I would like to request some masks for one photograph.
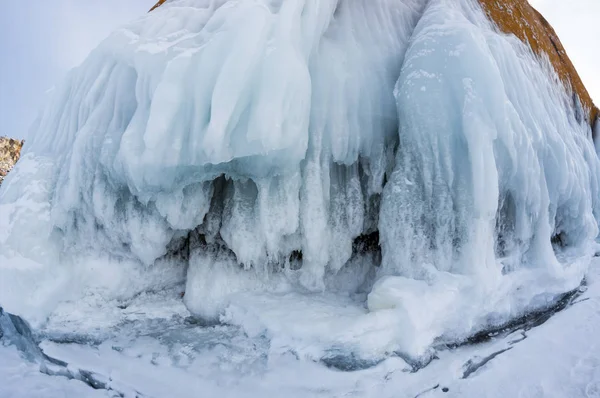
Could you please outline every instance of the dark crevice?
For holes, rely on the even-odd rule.
[[[579,300],[574,301],[570,304],[571,306],[582,302],[588,301],[591,298],[587,297]]]
[[[567,246],[567,238],[565,233],[560,231],[557,231],[551,238],[551,242],[553,246],[553,247],[564,248]]]
[[[498,351],[478,361],[471,359],[466,362],[463,366],[464,371],[461,378],[464,379],[468,378],[472,374],[476,372],[482,367],[499,355],[512,349],[514,347],[508,347],[508,348]]]
[[[353,251],[353,255],[369,253],[379,253],[381,256],[381,250],[379,233],[378,229],[370,233],[361,235],[354,240],[352,246]]]
[[[524,331],[522,332],[521,333],[521,337],[517,338],[517,339],[509,341],[508,344],[510,345],[514,345],[523,341],[528,338],[528,337],[525,331]]]
[[[359,255],[370,254],[368,253],[374,254],[374,266],[378,267],[381,263],[381,249],[379,239],[379,230],[374,231],[366,234],[363,234],[354,239],[352,243],[352,259]],[[301,250],[293,250],[290,254],[288,258],[291,270],[298,270],[302,268],[303,254]]]
[[[434,386],[421,392],[414,396],[416,397],[413,398],[418,398],[424,395],[425,394],[435,390],[439,388],[441,386],[438,384]]]
[[[290,254],[289,259],[290,269],[295,271],[301,269],[302,265],[303,257],[302,251],[300,250],[295,250]]]

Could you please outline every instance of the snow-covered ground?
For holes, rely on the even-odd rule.
[[[68,363],[71,370],[81,369],[95,375],[96,379],[105,384],[104,388],[96,390],[82,382],[59,376],[48,376],[39,372],[39,365],[26,361],[13,346],[0,346],[0,397],[113,397],[118,395],[148,397],[400,397],[558,397],[563,398],[600,397],[600,259],[595,259],[591,267],[585,291],[564,310],[555,314],[546,322],[529,330],[519,329],[507,335],[500,335],[486,342],[438,351],[437,356],[430,364],[415,372],[402,358],[392,357],[374,366],[354,371],[343,371],[287,353],[271,351],[272,342],[265,336],[250,337],[234,326],[201,326],[188,319],[181,301],[164,293],[153,299],[146,297],[124,309],[115,308],[114,317],[100,316],[83,320],[79,326],[84,332],[76,336],[65,331],[74,326],[57,321],[42,332],[45,338],[40,344],[46,355]]]

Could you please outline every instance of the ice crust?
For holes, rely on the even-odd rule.
[[[589,125],[549,65],[513,36],[501,35],[472,0],[175,0],[111,34],[80,67],[73,70],[34,126],[34,138],[0,190],[0,305],[38,325],[62,302],[97,295],[108,301],[185,284],[185,303],[192,313],[210,320],[220,319],[266,335],[298,353],[310,341],[309,357],[318,357],[337,344],[370,359],[398,351],[419,357],[439,338],[456,339],[548,303],[555,295],[575,288],[584,276],[598,230],[600,166]],[[379,231],[381,255],[353,251],[355,239]]]

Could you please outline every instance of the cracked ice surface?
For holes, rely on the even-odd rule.
[[[332,397],[343,396],[397,398],[430,397],[558,397],[597,397],[600,385],[600,346],[597,342],[597,333],[600,327],[600,261],[594,260],[588,276],[588,288],[576,301],[543,324],[528,330],[521,329],[495,337],[486,342],[437,352],[438,358],[416,373],[399,357],[390,358],[368,369],[351,372],[342,372],[311,361],[300,361],[290,353],[268,353],[272,348],[264,337],[252,338],[244,335],[234,326],[201,327],[171,318],[147,298],[121,311],[124,319],[130,318],[101,341],[81,343],[56,339],[60,324],[49,325],[42,334],[51,337],[42,341],[41,347],[47,355],[68,362],[70,370],[83,369],[107,381],[107,390],[95,390],[78,381],[39,373],[39,366],[26,361],[13,346],[0,345],[0,396],[7,397],[114,397],[117,390],[144,397],[193,397],[200,396],[261,397],[268,396],[305,397]],[[162,295],[159,299],[168,302],[169,295]],[[178,313],[177,306],[172,303],[173,312]],[[138,318],[143,311],[147,319]]]
[[[413,358],[425,357],[437,339],[458,340],[550,303],[560,294],[578,287],[586,271],[598,231],[600,164],[591,137],[591,129],[544,59],[538,59],[516,38],[499,34],[470,0],[287,0],[228,1],[176,0],[111,34],[69,77],[37,121],[34,138],[0,190],[0,304],[9,311],[23,316],[36,326],[61,324],[64,330],[97,319],[99,331],[122,315],[114,308],[158,292],[185,290],[185,308],[205,322],[224,322],[250,336],[265,336],[280,352],[289,351],[301,359],[320,360],[341,351],[371,364],[397,353]],[[355,253],[352,242],[377,231],[382,253]]]

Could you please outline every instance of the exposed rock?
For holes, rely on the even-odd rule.
[[[8,173],[14,166],[18,160],[20,156],[21,151],[24,141],[22,140],[17,140],[5,137],[0,137],[0,185],[4,178]]]
[[[166,0],[160,0],[148,11],[150,12],[152,11],[163,4],[164,2],[165,4]]]
[[[513,34],[524,42],[529,44],[534,52],[540,55],[546,54],[558,75],[565,85],[571,88],[577,96],[583,107],[588,113],[586,118],[592,128],[600,113],[599,109],[594,105],[593,101],[559,39],[557,34],[547,20],[525,0],[478,0],[490,19],[495,22],[499,29],[504,32]]]

